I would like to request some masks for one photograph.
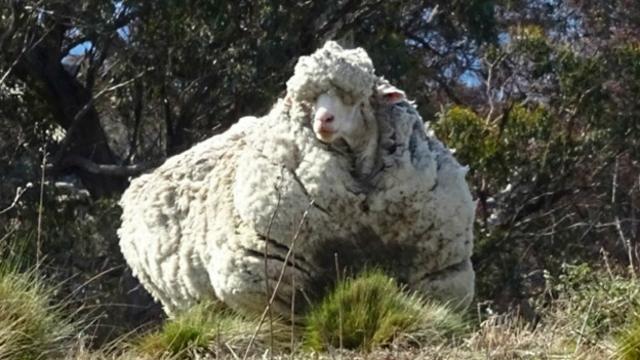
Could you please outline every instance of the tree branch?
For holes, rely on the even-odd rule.
[[[16,192],[14,199],[10,205],[4,209],[0,210],[0,214],[3,214],[9,211],[15,207],[18,203],[18,202],[24,193],[33,186],[30,182],[24,188],[20,187],[21,186],[17,187]]]
[[[52,163],[54,167],[60,164],[62,158],[73,137],[73,134],[76,130],[81,122],[81,119],[93,108],[95,101],[105,94],[116,90],[129,84],[142,76],[148,70],[145,70],[131,79],[110,87],[103,89],[94,96],[75,114],[71,124],[67,130],[65,137],[53,159]]]
[[[8,28],[0,37],[0,52],[4,52],[6,43],[14,36],[16,32],[18,27],[19,7],[19,2],[16,0],[11,1],[11,22]]]
[[[78,167],[92,174],[125,177],[138,175],[161,164],[165,160],[160,160],[151,162],[128,165],[98,164],[88,159],[75,155],[70,155],[63,159],[60,165],[61,168]],[[46,167],[53,168],[57,168],[54,164],[50,164]]]

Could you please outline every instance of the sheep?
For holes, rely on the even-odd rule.
[[[336,254],[341,268],[358,269],[370,265],[383,267],[411,287],[446,301],[468,304],[473,294],[473,272],[470,261],[473,202],[464,178],[465,171],[439,142],[426,134],[422,120],[403,94],[375,75],[372,62],[363,49],[344,50],[334,42],[327,42],[320,50],[299,59],[292,77],[287,82],[287,94],[263,117],[244,117],[224,133],[213,137],[168,160],[156,170],[133,180],[121,198],[122,224],[118,231],[121,249],[134,274],[171,316],[205,298],[217,298],[232,307],[247,312],[260,312],[284,269],[272,309],[277,313],[288,314],[293,300],[301,312],[306,302],[320,296],[334,278]],[[363,178],[369,184],[363,192]]]

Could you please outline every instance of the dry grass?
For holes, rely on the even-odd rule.
[[[34,271],[22,272],[15,265],[4,263],[0,267],[0,359],[44,359],[60,357],[71,345],[71,339],[79,329],[79,324],[69,320],[64,311],[64,304],[53,304],[53,297],[55,289],[47,285]]]
[[[144,334],[129,344],[130,353],[137,354],[140,358],[151,359],[215,358],[222,356],[236,357],[244,353],[250,342],[255,329],[258,325],[259,319],[239,315],[218,303],[205,302],[197,305],[188,311],[179,315],[174,319],[167,321],[160,329]],[[288,329],[282,322],[276,321],[274,325],[274,351],[283,352],[288,344]],[[271,343],[267,338],[272,334],[265,326],[257,335],[252,347],[252,353],[264,352]]]
[[[617,343],[616,356],[621,360],[640,360],[640,318],[637,313],[632,316],[631,323],[623,331],[619,337]]]
[[[269,356],[268,335],[264,334],[254,351],[247,359],[342,359],[354,360],[427,359],[573,359],[595,360],[615,358],[615,350],[611,341],[603,338],[600,342],[580,341],[579,329],[574,328],[575,321],[566,317],[567,314],[559,310],[554,313],[557,318],[549,317],[535,328],[523,322],[515,315],[499,315],[491,316],[478,325],[464,337],[407,346],[406,341],[396,341],[365,351],[360,350],[330,349],[318,352],[312,350],[298,349],[293,353],[283,347],[276,351],[273,357]],[[95,350],[79,349],[68,359],[89,360],[173,359],[242,359],[242,353],[253,330],[247,326],[236,339],[222,337],[220,341],[214,339],[202,348],[188,347],[186,351],[175,354],[165,352],[161,354],[157,352],[147,353],[141,352],[137,345],[120,344],[115,350]],[[637,359],[632,356],[623,359]],[[158,336],[156,332],[150,336]]]
[[[259,319],[243,317],[214,303],[204,303],[167,322],[160,328],[135,332],[99,349],[88,348],[90,340],[79,335],[82,329],[66,317],[62,306],[52,303],[54,291],[32,272],[20,272],[9,266],[0,266],[0,359],[67,359],[90,360],[175,359],[241,359],[248,352],[247,359],[385,359],[609,359],[640,360],[640,331],[639,302],[640,286],[633,276],[604,273],[582,266],[568,268],[567,273],[550,282],[546,300],[540,304],[533,303],[541,319],[534,325],[524,321],[515,313],[483,315],[471,321],[445,307],[432,304],[405,292],[390,279],[379,272],[372,272],[343,282],[308,314],[305,331],[295,328],[296,343],[310,346],[292,349],[288,346],[291,329],[282,322],[274,321],[273,347],[268,326],[262,326],[250,351],[246,351],[253,335],[258,327]]]

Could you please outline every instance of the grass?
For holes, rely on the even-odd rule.
[[[160,329],[145,334],[132,344],[132,350],[142,356],[155,359],[160,358],[176,359],[193,357],[197,354],[219,355],[221,353],[237,353],[245,349],[257,325],[257,320],[245,317],[223,307],[219,302],[204,302],[195,306],[189,310],[166,322]],[[285,326],[278,322],[275,327],[275,344],[280,348],[285,342]],[[258,346],[266,344],[267,335],[266,331],[267,326],[262,326],[263,330],[258,333]]]
[[[616,353],[618,359],[623,360],[640,360],[640,317],[635,316],[631,323],[619,338]]]
[[[378,271],[370,271],[338,283],[333,291],[311,309],[305,318],[304,329],[295,328],[295,343],[304,345],[290,349],[291,328],[281,322],[274,322],[273,348],[268,324],[264,323],[258,332],[258,319],[239,315],[217,303],[203,303],[165,322],[160,328],[138,331],[99,349],[91,348],[91,339],[83,336],[79,323],[69,320],[65,313],[65,305],[57,305],[54,301],[56,288],[47,285],[34,271],[18,271],[19,267],[2,264],[0,268],[0,359],[56,359],[101,360],[212,358],[227,359],[242,359],[253,335],[258,334],[247,359],[272,358],[325,359],[341,358],[374,360],[381,359],[544,359],[548,358],[640,360],[640,286],[635,277],[582,265],[567,266],[565,273],[549,280],[543,303],[530,302],[541,318],[535,326],[519,317],[517,311],[501,314],[483,313],[475,323],[444,305],[433,303],[407,292],[390,278]]]
[[[79,324],[68,320],[62,305],[53,303],[55,289],[47,285],[34,271],[20,272],[17,266],[5,262],[0,267],[0,359],[46,359],[60,357],[71,345],[71,339],[78,330]]]
[[[576,335],[578,345],[591,345],[604,344],[603,339],[613,339],[628,325],[629,319],[640,310],[640,282],[631,274],[621,271],[617,272],[601,270],[597,270],[586,264],[566,265],[564,273],[559,276],[553,288],[558,295],[554,302],[556,312],[546,316],[564,320],[564,326]]]
[[[355,278],[345,280],[337,285],[334,291],[309,312],[306,321],[305,342],[308,348],[317,351],[322,351],[331,348],[357,349],[367,351],[377,347],[389,344],[400,337],[425,340],[436,342],[455,334],[461,334],[467,326],[461,315],[454,312],[445,306],[424,301],[416,295],[408,294],[390,278],[379,271],[372,271]]]

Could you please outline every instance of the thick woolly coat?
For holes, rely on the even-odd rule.
[[[273,309],[282,314],[288,314],[294,297],[297,311],[323,293],[336,277],[336,267],[355,273],[365,267],[381,267],[412,288],[429,296],[464,305],[468,304],[474,293],[474,274],[471,264],[474,203],[464,178],[466,171],[440,142],[426,132],[422,120],[413,106],[406,101],[392,106],[375,102],[376,76],[370,59],[362,49],[345,50],[332,41],[311,55],[301,57],[287,86],[288,101],[280,100],[265,117],[244,117],[223,134],[215,136],[168,160],[154,171],[134,179],[122,198],[122,225],[118,232],[122,251],[134,274],[170,316],[204,298],[217,298],[231,306],[249,312],[262,311],[284,268]],[[365,177],[354,174],[356,154],[317,140],[310,126],[309,103],[331,87],[348,97],[371,99],[378,124],[379,147],[374,172]]]

